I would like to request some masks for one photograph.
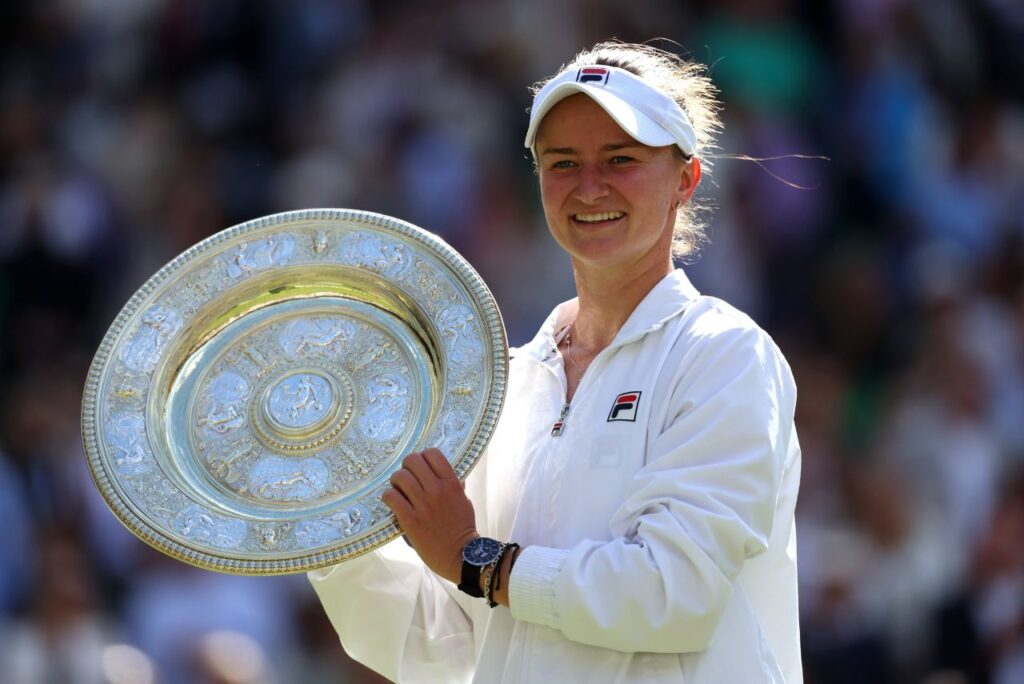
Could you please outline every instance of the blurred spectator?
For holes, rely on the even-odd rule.
[[[225,671],[241,673],[239,681],[284,681],[287,677],[288,656],[295,648],[295,626],[292,610],[297,594],[306,589],[301,577],[281,578],[239,577],[198,570],[154,552],[147,555],[148,563],[139,569],[146,580],[132,586],[124,600],[124,626],[126,635],[152,658],[162,679],[177,682],[201,681],[202,675],[216,680],[215,673]],[[229,653],[235,645],[243,654]]]
[[[50,526],[37,535],[39,565],[35,579],[36,588],[25,619],[0,624],[0,672],[5,673],[5,680],[13,682],[67,682],[71,684],[89,684],[103,682],[102,653],[114,633],[98,602],[96,581],[87,556],[68,531]]]
[[[0,519],[5,521],[5,538],[0,555],[0,614],[13,614],[24,609],[24,603],[29,595],[30,578],[35,559],[32,550],[34,543],[33,522],[23,482],[19,474],[4,453],[0,450]]]
[[[1024,680],[1024,550],[1019,542],[1024,536],[1024,473],[1019,472],[1017,477],[1008,481],[992,517],[992,523],[981,535],[971,557],[971,566],[967,584],[938,611],[936,622],[938,631],[933,656],[935,665],[964,672],[974,681],[989,681],[995,684],[1009,684]]]

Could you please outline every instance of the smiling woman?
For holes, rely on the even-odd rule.
[[[309,577],[350,654],[396,680],[414,682],[693,682],[800,683],[794,515],[801,461],[793,420],[796,392],[790,368],[771,338],[749,318],[720,300],[700,295],[672,258],[692,254],[702,238],[692,199],[702,175],[702,157],[718,127],[717,108],[702,67],[646,46],[603,44],[583,53],[536,89],[525,145],[533,152],[548,229],[571,259],[578,297],[555,307],[532,341],[511,353],[507,399],[490,445],[463,487],[437,449],[408,455],[384,497],[412,546],[394,544]]]
[[[622,90],[634,102],[644,102],[638,114],[619,103],[610,95],[598,96],[607,113],[628,132],[630,142],[641,141],[652,146],[669,146],[683,162],[695,157],[702,162],[704,173],[711,167],[706,153],[712,149],[721,126],[717,93],[704,65],[649,46],[607,42],[580,53],[554,77],[540,81],[531,88],[536,98],[526,142],[538,163],[535,137],[540,123],[546,120],[548,109],[556,104],[560,93],[580,92],[577,88],[600,83],[607,91]],[[691,200],[677,206],[673,239],[673,256],[681,258],[694,254],[704,240],[703,207]],[[577,87],[576,72],[581,78]]]
[[[633,140],[595,101],[583,94],[574,94],[554,105],[538,127],[536,139],[538,172],[545,215],[553,236],[572,257],[578,273],[583,268],[645,269],[651,267],[669,268],[677,209],[690,199],[700,177],[700,162],[695,156],[684,162],[673,147],[652,147]]]

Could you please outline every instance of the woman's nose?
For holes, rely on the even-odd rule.
[[[581,167],[579,177],[579,182],[576,189],[576,195],[579,200],[585,203],[591,204],[602,198],[608,194],[608,186],[602,170],[596,165],[587,164]]]

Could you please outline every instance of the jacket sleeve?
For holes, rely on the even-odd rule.
[[[310,572],[308,576],[346,650],[353,658],[394,681],[414,683],[461,682],[470,680],[474,663],[474,645],[472,623],[461,602],[461,593],[450,583],[438,577],[426,567],[411,548],[401,540],[396,540],[373,552],[326,569]]]
[[[646,462],[632,479],[625,498],[610,522],[611,541],[585,540],[568,550],[531,546],[520,555],[510,580],[510,604],[514,618],[553,627],[573,641],[628,652],[693,652],[707,648],[732,593],[732,585],[747,560],[766,550],[790,444],[796,389],[788,367],[768,335],[754,327],[719,331],[712,341],[703,340],[673,356],[678,360],[670,388],[653,396],[669,403],[657,428],[649,431]]]

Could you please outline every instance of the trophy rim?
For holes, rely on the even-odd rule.
[[[169,556],[199,568],[237,575],[275,575],[305,572],[329,566],[364,554],[389,542],[402,533],[389,511],[390,522],[370,535],[338,543],[306,553],[291,552],[282,557],[269,555],[265,558],[239,557],[191,547],[179,538],[146,520],[120,488],[100,443],[99,394],[104,380],[108,375],[117,345],[139,312],[163,286],[184,268],[216,248],[246,235],[301,222],[344,223],[395,234],[403,240],[417,243],[450,270],[482,315],[481,325],[486,367],[490,374],[477,429],[471,433],[461,454],[446,454],[460,480],[464,480],[480,458],[495,429],[505,399],[509,359],[507,338],[500,312],[492,294],[480,276],[464,258],[441,238],[410,223],[384,214],[354,209],[324,208],[286,211],[257,218],[235,225],[208,237],[187,249],[162,267],[138,288],[115,317],[104,336],[92,360],[84,386],[81,412],[83,445],[91,477],[106,503],[121,523],[146,544]]]

